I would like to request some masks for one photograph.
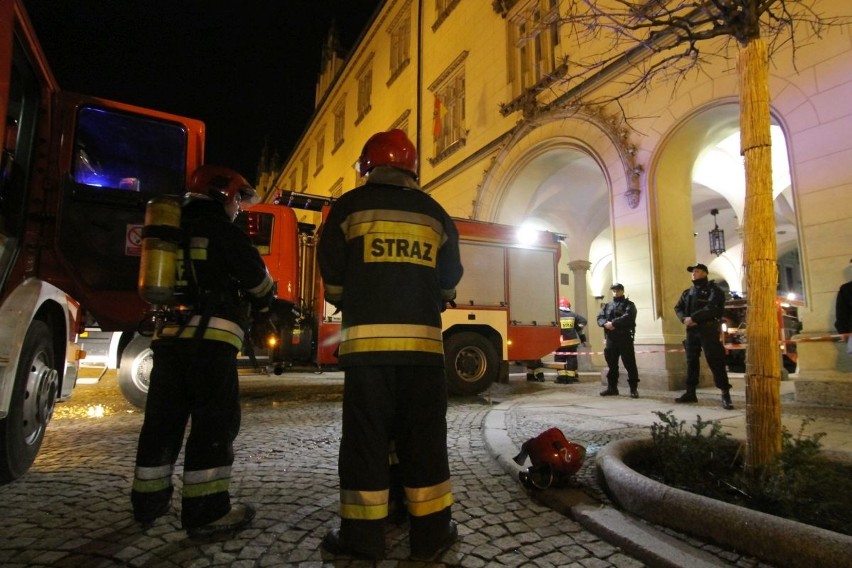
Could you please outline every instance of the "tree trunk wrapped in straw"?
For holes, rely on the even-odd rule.
[[[741,120],[741,152],[744,158],[746,181],[746,196],[743,228],[744,236],[744,260],[748,297],[749,324],[746,357],[746,413],[748,446],[746,452],[746,466],[750,469],[767,463],[781,451],[780,378],[781,360],[778,342],[779,334],[775,300],[778,274],[771,163],[770,114],[768,78],[768,56],[766,44],[759,36],[740,46],[739,61]]]

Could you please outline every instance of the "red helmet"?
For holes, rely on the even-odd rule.
[[[581,467],[586,454],[585,447],[568,441],[559,428],[550,428],[534,438],[530,439],[523,444],[520,452],[513,460],[519,465],[523,465],[528,456],[533,464],[526,472],[521,472],[519,476],[521,481],[529,488],[535,487],[541,489],[545,489],[559,482],[576,473]]]
[[[365,143],[358,161],[357,169],[360,176],[366,176],[373,168],[384,165],[391,166],[404,170],[416,176],[418,163],[417,153],[414,145],[402,130],[397,129],[375,134]]]
[[[559,306],[560,310],[570,310],[571,308],[571,304],[569,300],[565,297],[560,297],[559,302]]]
[[[232,202],[237,194],[240,194],[242,203],[248,205],[256,203],[260,199],[256,191],[246,179],[235,171],[225,167],[210,165],[202,165],[193,172],[189,183],[188,192],[192,194],[198,194],[206,196],[226,204]]]

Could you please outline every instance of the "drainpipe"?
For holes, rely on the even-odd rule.
[[[424,9],[424,4],[423,0],[418,0],[417,43],[416,53],[417,55],[416,106],[416,132],[417,146],[419,153],[417,177],[420,181],[420,171],[423,160],[422,119],[422,86],[423,82],[422,75],[423,70],[422,67],[422,36]]]

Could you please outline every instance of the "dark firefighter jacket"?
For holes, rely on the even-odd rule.
[[[577,345],[581,343],[585,343],[586,339],[584,329],[588,322],[584,317],[577,314],[571,310],[560,309],[561,346]]]
[[[169,323],[164,326],[155,340],[177,337],[182,338],[194,338],[199,327],[204,327],[202,339],[222,341],[242,349],[244,329],[248,322],[249,311],[247,301],[252,311],[261,311],[269,307],[274,295],[274,284],[261,257],[248,236],[230,221],[221,203],[197,198],[182,207],[181,225],[189,244],[178,255],[178,275],[177,289],[185,294],[184,303],[190,307],[182,322]],[[182,260],[187,249],[192,262],[188,264]]]
[[[686,317],[691,317],[696,324],[718,323],[724,313],[725,295],[723,290],[713,282],[703,278],[693,281],[693,287],[685,289],[675,307],[675,312],[682,323]]]
[[[615,298],[604,306],[597,317],[597,322],[598,326],[603,327],[607,321],[612,322],[615,329],[611,330],[604,329],[605,335],[622,336],[633,336],[635,329],[635,322],[637,315],[637,309],[634,303],[625,296]]]
[[[458,247],[458,233],[454,222],[437,202],[421,190],[410,176],[392,168],[382,167],[373,171],[367,184],[345,193],[332,207],[322,229],[317,251],[319,268],[324,282],[327,300],[343,311],[339,355],[340,367],[356,365],[444,365],[441,314],[445,302],[454,299],[456,286],[463,273]]]

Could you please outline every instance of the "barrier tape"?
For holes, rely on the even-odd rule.
[[[830,334],[832,335],[816,336],[792,340],[778,341],[778,345],[799,343],[803,342],[837,340],[846,341],[851,334]],[[570,356],[591,355],[605,355],[603,351],[554,352],[550,355]],[[650,350],[639,350],[633,352],[636,354],[667,353],[683,353],[687,350],[683,348],[676,348],[674,349]],[[734,344],[726,343],[722,346],[730,350],[742,350],[747,348],[747,343]]]

